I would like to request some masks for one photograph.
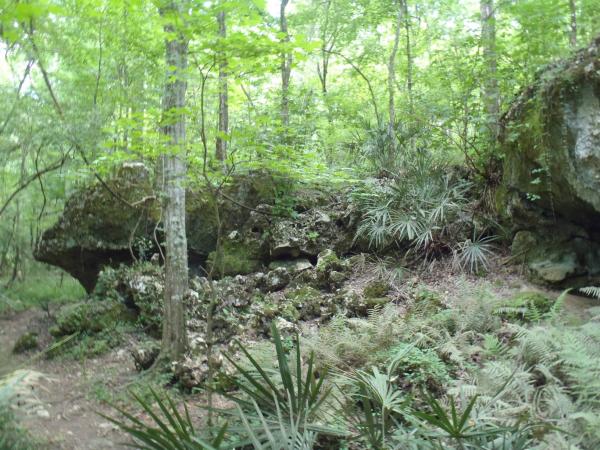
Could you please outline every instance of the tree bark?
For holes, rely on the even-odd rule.
[[[328,47],[327,33],[329,25],[329,17],[332,0],[326,0],[325,5],[325,16],[321,31],[321,64],[317,63],[317,70],[321,86],[322,93],[325,97],[327,93],[327,80],[329,60],[335,39],[335,36],[332,36],[332,44]]]
[[[407,63],[407,76],[406,83],[409,105],[409,111],[412,115],[414,111],[413,88],[413,62],[411,42],[411,28],[410,17],[408,11],[408,0],[402,0],[403,17],[404,21],[405,35],[405,47]]]
[[[500,103],[500,95],[498,83],[497,72],[496,35],[494,0],[481,0],[480,5],[481,20],[482,44],[485,71],[482,94],[485,109],[487,126],[489,131],[490,139],[495,141],[498,135],[499,127]]]
[[[183,302],[188,288],[188,273],[185,210],[186,194],[185,190],[186,168],[185,158],[186,128],[184,111],[187,86],[186,78],[188,43],[182,33],[178,32],[174,37],[168,37],[166,43],[166,57],[167,75],[162,102],[163,124],[161,131],[167,139],[168,150],[161,156],[163,184],[163,216],[166,245],[164,308],[161,355],[161,359],[177,360],[184,353],[187,343]],[[182,2],[171,1],[164,12],[181,14],[185,12]],[[164,30],[171,35],[177,31],[172,24],[166,24]]]
[[[291,73],[292,59],[292,54],[286,49],[283,50],[281,58],[281,77],[282,81],[281,104],[281,121],[283,126],[287,128],[289,125],[289,85]],[[288,43],[290,40],[288,29],[287,19],[285,14],[285,10],[290,0],[281,0],[280,7],[280,30],[283,35],[282,43]]]
[[[219,53],[219,83],[218,132],[216,140],[216,159],[224,164],[227,157],[227,141],[225,136],[228,134],[229,112],[228,105],[228,75],[227,70],[228,62],[224,50]],[[226,20],[225,11],[218,12],[219,36],[222,40],[226,38]]]
[[[577,48],[577,17],[576,0],[569,0],[570,18],[570,27],[569,40],[571,48]]]
[[[391,143],[393,156],[397,155],[397,141],[395,131],[396,116],[395,111],[395,90],[396,70],[395,66],[396,60],[396,56],[398,51],[400,36],[400,31],[402,24],[402,13],[403,9],[401,5],[398,5],[397,15],[395,24],[394,41],[393,47],[389,57],[388,66],[388,93],[389,97],[388,106],[388,133]]]

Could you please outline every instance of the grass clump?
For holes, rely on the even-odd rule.
[[[18,354],[27,352],[38,348],[38,334],[34,332],[26,332],[18,338],[14,345],[13,349],[13,353]]]

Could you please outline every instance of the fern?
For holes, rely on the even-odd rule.
[[[600,299],[600,287],[597,287],[592,286],[588,287],[580,288],[579,290],[586,295],[593,297],[597,299]]]

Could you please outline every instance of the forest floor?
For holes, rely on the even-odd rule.
[[[39,371],[46,377],[37,394],[39,404],[28,414],[24,415],[22,423],[45,448],[68,450],[89,450],[117,448],[119,442],[125,442],[125,437],[109,422],[103,419],[97,413],[110,413],[110,409],[99,399],[100,389],[104,389],[107,384],[116,387],[123,386],[132,381],[137,374],[126,347],[97,357],[80,360],[60,358],[51,359],[41,358],[33,360],[26,355],[20,356],[8,354],[17,338],[28,331],[44,329],[43,325],[48,319],[45,312],[35,307],[12,316],[0,318],[0,348],[5,354],[0,358],[15,368],[24,368]]]
[[[26,368],[41,372],[46,378],[38,394],[39,404],[23,418],[22,424],[40,444],[40,448],[63,450],[93,450],[119,448],[128,438],[111,423],[97,413],[102,413],[114,416],[116,412],[107,405],[107,401],[126,404],[127,392],[141,387],[144,383],[143,376],[136,372],[130,352],[137,343],[135,334],[127,335],[125,344],[97,356],[77,358],[72,355],[55,357],[51,359],[43,357],[36,358],[31,355],[14,355],[10,352],[16,340],[26,331],[38,331],[42,347],[50,341],[48,329],[52,321],[48,311],[35,306],[17,313],[0,315],[0,365],[4,373],[6,369]],[[530,285],[514,270],[493,270],[486,277],[474,277],[447,273],[442,267],[420,279],[419,283],[429,289],[444,293],[447,299],[458,299],[463,292],[484,286],[496,295],[503,297],[525,290],[538,290],[555,299],[561,292],[541,290]],[[589,319],[587,308],[598,305],[597,301],[569,294],[565,301],[564,313],[572,316],[575,321]],[[198,395],[185,397],[193,417],[200,419],[202,398]],[[143,419],[143,414],[138,411],[133,413]]]

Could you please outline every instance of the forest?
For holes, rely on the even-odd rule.
[[[0,0],[0,450],[87,450],[125,448],[164,450],[454,449],[459,450],[600,449],[600,0]]]

